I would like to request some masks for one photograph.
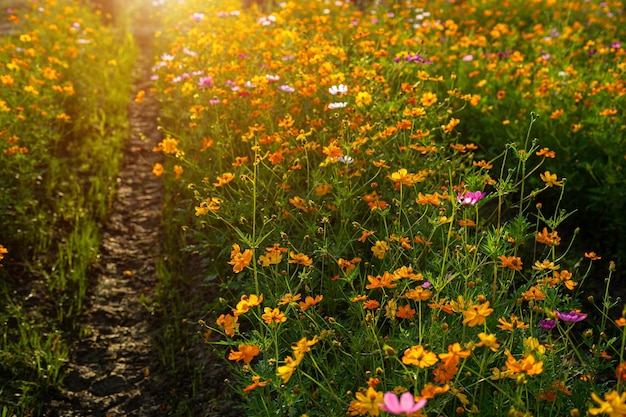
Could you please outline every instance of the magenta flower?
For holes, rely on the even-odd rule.
[[[556,328],[556,321],[552,320],[541,320],[540,323],[540,327],[544,328],[542,329],[548,329],[546,330],[553,329],[555,326]]]
[[[415,403],[414,395],[409,392],[405,392],[398,398],[394,392],[386,392],[384,395],[384,403],[379,404],[382,410],[386,411],[394,415],[400,415],[404,414],[408,415],[416,412],[424,407],[427,401],[426,399],[421,399]]]
[[[475,205],[479,201],[486,196],[486,192],[476,191],[474,192],[466,192],[462,194],[460,192],[457,196],[457,202],[462,205]]]
[[[555,313],[556,317],[563,321],[568,322],[579,322],[587,318],[587,314],[581,313],[576,311],[572,311],[568,313],[562,313],[558,311],[555,311]]]

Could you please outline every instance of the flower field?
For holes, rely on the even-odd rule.
[[[605,191],[624,184],[624,123],[623,5],[619,2],[486,2],[402,2],[361,10],[340,1],[287,2],[244,8],[226,1],[188,1],[162,10],[163,27],[153,76],[162,107],[163,140],[155,150],[167,156],[166,163],[153,166],[178,203],[169,221],[182,230],[186,250],[201,258],[206,281],[220,282],[221,308],[203,321],[207,341],[232,363],[236,387],[249,415],[311,416],[408,414],[415,415],[624,415],[623,370],[625,313],[609,289],[616,266],[601,240],[585,240],[581,249],[571,214],[578,207],[586,216],[624,207],[624,197]],[[598,197],[614,202],[618,207],[599,206]],[[594,297],[585,289],[590,286],[604,288]],[[585,188],[595,200],[576,197]],[[594,274],[607,280],[590,284]]]
[[[231,0],[154,0],[151,7],[160,28],[155,37],[152,87],[138,93],[132,105],[140,105],[147,94],[159,97],[162,140],[154,149],[164,160],[148,168],[165,183],[163,256],[158,266],[161,281],[145,307],[167,322],[158,340],[162,363],[176,371],[186,361],[197,373],[212,354],[224,359],[232,373],[226,384],[241,400],[239,413],[251,416],[455,416],[626,416],[626,313],[620,267],[626,256],[623,240],[626,177],[624,50],[626,16],[621,1],[567,1],[360,1],[358,7],[341,0],[235,2]],[[75,332],[90,288],[88,272],[98,260],[99,227],[109,210],[126,131],[130,70],[137,51],[131,38],[79,3],[68,0],[32,0],[28,8],[5,11],[15,30],[0,39],[0,292],[3,302],[0,309],[0,415],[39,415],[42,398],[63,385],[70,348],[68,333]],[[44,305],[28,311],[34,293],[44,293]],[[180,379],[198,393],[203,383]],[[195,342],[201,343],[202,354],[188,353]]]
[[[107,214],[127,127],[126,107],[130,93],[129,75],[136,51],[132,39],[112,28],[104,26],[100,17],[76,1],[1,2],[4,33],[0,37],[0,415],[39,415],[45,404],[44,398],[60,386],[66,374],[71,341],[67,329],[75,326],[85,307],[85,298],[91,290],[88,274],[96,260],[100,225]]]

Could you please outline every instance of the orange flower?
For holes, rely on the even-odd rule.
[[[249,311],[253,307],[255,307],[261,304],[263,300],[263,295],[258,296],[255,294],[251,294],[250,296],[242,295],[240,300],[237,304],[233,312],[236,317]]]
[[[154,164],[152,171],[153,174],[157,176],[161,176],[163,173],[164,172],[164,168],[162,164],[157,162],[157,163]]]
[[[402,362],[407,365],[414,365],[423,368],[429,367],[435,364],[438,360],[437,356],[435,353],[427,351],[420,345],[417,345],[412,347],[405,350]]]
[[[413,185],[419,181],[415,181],[415,174],[409,173],[406,168],[401,168],[401,169],[389,175],[389,177],[396,185],[401,184],[409,187]]]
[[[452,132],[452,131],[460,122],[460,120],[455,118],[451,118],[449,122],[445,125],[441,126],[444,131],[444,133],[448,134]],[[461,152],[465,152],[465,149],[469,149],[470,148],[463,147],[463,151],[458,150]]]
[[[452,380],[458,371],[458,367],[454,365],[442,362],[437,365],[437,368],[433,370],[434,381],[441,384],[444,384]]]
[[[425,289],[421,287],[418,287],[407,291],[404,296],[409,299],[411,299],[415,301],[425,301],[429,299],[432,295],[432,291]]]
[[[225,185],[232,181],[235,177],[234,173],[227,172],[217,177],[217,182],[212,184],[216,187],[220,187]]]
[[[542,156],[550,158],[555,158],[556,156],[555,152],[551,150],[548,148],[543,148],[536,152],[537,157],[538,156]]]
[[[235,330],[238,326],[237,323],[238,317],[227,314],[221,314],[216,321],[216,324],[224,329],[224,333],[228,336],[233,337],[235,334]]]
[[[4,255],[8,253],[8,251],[4,246],[0,245],[0,260],[4,259]]]
[[[550,247],[555,246],[559,246],[561,239],[558,235],[558,233],[555,229],[553,232],[548,232],[545,226],[541,232],[536,234],[536,240],[537,242],[545,244]]]
[[[431,383],[427,383],[424,387],[420,393],[420,397],[427,399],[431,399],[438,395],[448,392],[450,388],[447,384],[443,386],[438,386]]]
[[[285,314],[281,312],[277,307],[273,309],[269,307],[265,307],[264,312],[262,318],[266,324],[278,323],[282,323],[287,321]]]
[[[316,305],[323,299],[323,295],[318,295],[314,298],[308,295],[305,299],[304,302],[300,302],[298,303],[301,308],[302,311],[304,311],[311,307]]]
[[[301,295],[300,294],[296,294],[295,296],[290,293],[287,294],[281,298],[281,301],[277,304],[280,305],[284,305],[297,302],[297,301],[301,299]]]
[[[166,154],[175,154],[179,155],[184,153],[178,149],[179,140],[169,137],[167,137],[160,142],[157,146],[153,148],[154,153],[155,152],[161,151]]]
[[[591,261],[600,260],[601,258],[601,257],[596,255],[596,253],[592,251],[593,252],[585,252],[584,255],[587,258],[593,260]]]
[[[281,248],[279,244],[275,243],[272,247],[266,247],[266,254],[259,256],[259,263],[263,266],[275,265],[281,262],[282,258],[282,253],[289,251],[285,248]]]
[[[374,300],[366,300],[364,303],[363,308],[367,310],[373,310],[379,307],[380,307],[380,303],[378,301]]]
[[[522,262],[520,257],[508,256],[502,255],[497,259],[500,259],[502,267],[506,267],[517,271],[521,271],[522,269]]]
[[[414,273],[412,266],[402,266],[394,271],[393,274],[396,280],[397,279],[408,278],[408,279],[416,281],[422,281],[424,278],[422,274],[420,273]]]
[[[360,242],[364,243],[368,237],[375,233],[374,231],[368,230],[363,230],[361,236],[359,239],[356,239]]]
[[[333,188],[331,185],[327,184],[320,184],[315,187],[315,192],[317,196],[323,196],[331,192],[332,188]]]
[[[555,279],[559,281],[564,283],[564,284],[568,290],[572,291],[577,284],[578,286],[578,283],[572,280],[572,275],[569,271],[565,270],[560,271],[562,272],[554,271],[553,276]]]
[[[469,357],[471,355],[471,351],[467,349],[463,350],[462,346],[458,342],[448,345],[448,353],[441,353],[437,356],[444,362],[459,363],[460,359],[464,359]]]
[[[243,392],[249,392],[259,387],[262,387],[268,384],[268,381],[260,381],[260,376],[252,376],[252,381],[254,382],[243,389]]]
[[[260,352],[259,345],[254,345],[242,344],[238,346],[238,351],[231,350],[228,359],[238,362],[242,359],[248,365]]]
[[[513,331],[517,329],[524,329],[529,328],[529,325],[521,321],[519,321],[515,315],[510,315],[510,323],[503,317],[499,318],[498,322],[501,323],[497,327],[503,330],[508,331]]]
[[[233,244],[233,249],[230,254],[232,259],[227,263],[233,265],[233,272],[237,273],[241,272],[245,267],[249,265],[252,259],[253,253],[251,249],[246,249],[242,254],[240,251],[240,246],[237,244]]]
[[[619,381],[617,382],[622,382],[626,380],[626,363],[621,363],[617,366],[616,371],[616,379]]]
[[[342,258],[339,258],[337,262],[340,267],[344,272],[344,273],[348,273],[354,270],[357,263],[358,264],[361,260],[362,259],[356,257],[349,261]]]
[[[418,193],[418,197],[415,201],[419,204],[427,205],[427,204],[435,206],[439,206],[441,202],[442,195],[441,195],[437,192],[433,193],[435,194],[429,194],[423,195],[422,193]]]
[[[533,354],[529,353],[518,361],[507,351],[506,353],[507,357],[506,366],[508,371],[516,374],[520,373],[524,373],[528,375],[537,375],[543,373],[543,361],[537,361]]]
[[[385,288],[394,288],[398,285],[391,282],[394,281],[394,276],[388,272],[384,272],[383,276],[376,276],[368,275],[367,279],[371,283],[365,286],[366,289]]]
[[[426,92],[424,93],[423,93],[421,98],[420,101],[423,106],[426,107],[432,106],[433,104],[437,103],[437,99],[438,101],[437,95],[431,92]]]
[[[522,297],[526,300],[534,300],[536,301],[545,300],[546,296],[539,285],[534,285],[522,294]]]
[[[408,305],[399,306],[397,311],[396,314],[397,317],[405,319],[410,319],[414,317],[416,313],[416,310],[411,308],[410,305],[406,304]]]
[[[288,261],[289,264],[299,264],[305,266],[310,266],[313,262],[307,255],[303,254],[298,254],[292,251],[289,254],[291,258],[293,258]]]

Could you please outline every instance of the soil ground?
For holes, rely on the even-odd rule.
[[[80,338],[72,348],[69,366],[70,371],[59,396],[51,402],[44,415],[64,417],[167,416],[240,416],[240,412],[232,409],[232,401],[226,399],[228,389],[224,382],[227,372],[222,362],[217,360],[212,363],[208,349],[197,353],[199,362],[203,362],[202,378],[189,369],[189,378],[172,379],[172,369],[165,369],[155,346],[163,328],[162,317],[150,311],[144,300],[152,299],[158,279],[154,263],[160,253],[161,229],[161,212],[165,192],[160,179],[151,172],[160,155],[152,150],[161,139],[157,121],[159,110],[157,100],[148,93],[140,106],[132,101],[137,91],[150,89],[151,37],[148,32],[135,34],[142,52],[136,64],[133,95],[129,99],[129,120],[131,135],[125,146],[123,163],[117,181],[117,191],[109,219],[104,229],[95,287],[89,298],[83,322],[85,336]],[[191,378],[202,381],[200,392],[193,392]],[[184,377],[186,371],[178,369],[177,376]]]

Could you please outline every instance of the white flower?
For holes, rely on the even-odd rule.
[[[342,94],[346,94],[348,91],[348,87],[343,84],[338,84],[340,85],[334,85],[330,87],[328,91],[332,95]]]
[[[330,103],[328,106],[329,109],[335,109],[342,108],[346,107],[347,103],[348,102],[332,102],[334,103]]]

